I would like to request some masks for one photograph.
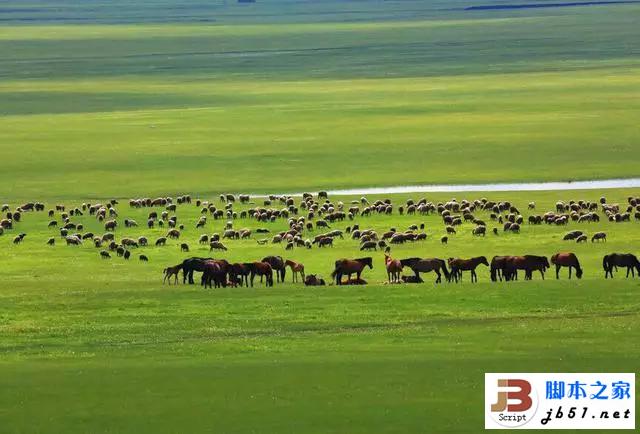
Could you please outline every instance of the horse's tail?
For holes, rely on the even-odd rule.
[[[451,276],[446,266],[446,261],[442,260],[440,260],[441,264],[441,267],[447,281],[449,281],[451,277]]]
[[[607,272],[609,269],[609,255],[605,255],[603,258],[603,262],[602,263],[604,271]]]

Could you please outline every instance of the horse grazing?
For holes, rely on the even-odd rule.
[[[371,257],[365,257],[367,258],[349,259],[340,259],[336,261],[334,270],[331,274],[332,279],[336,279],[336,285],[342,285],[342,276],[346,274],[350,282],[351,278],[351,274],[356,274],[359,281],[363,270],[367,266],[371,269],[373,269],[373,261]]]
[[[215,260],[205,261],[203,268],[203,274],[201,282],[202,286],[211,288],[213,283],[215,288],[226,287],[227,283],[227,276],[225,263],[226,261]]]
[[[402,266],[406,266],[412,269],[417,279],[420,279],[419,272],[435,272],[437,276],[435,283],[441,283],[442,272],[445,276],[448,282],[451,277],[444,260],[437,258],[423,258],[414,257],[400,260]]]
[[[273,280],[273,268],[269,263],[265,262],[255,262],[244,264],[250,268],[250,281],[251,287],[253,287],[254,281],[255,276],[257,275],[266,277],[266,286],[269,287],[274,285]]]
[[[582,276],[583,272],[577,257],[574,253],[568,252],[555,253],[551,258],[551,263],[556,266],[556,279],[559,279],[559,272],[561,267],[569,267],[569,279],[571,279],[572,272],[572,268],[576,268],[576,276],[579,280]]]
[[[627,269],[626,277],[628,278],[630,271],[633,278],[635,276],[634,267],[640,277],[640,263],[637,257],[632,254],[625,254],[613,253],[603,256],[603,267],[605,271],[605,279],[609,277],[613,278],[613,269],[619,267],[626,267]]]
[[[189,284],[194,284],[193,275],[195,271],[202,272],[204,271],[204,266],[206,261],[212,260],[215,258],[205,258],[194,257],[186,259],[182,262],[183,278],[183,284],[186,284],[188,278]]]
[[[240,286],[244,285],[249,288],[249,277],[251,270],[248,263],[235,263],[231,265],[229,273],[229,278],[233,286],[237,286],[239,282]]]
[[[509,256],[505,259],[503,271],[503,277],[508,281],[513,280],[517,280],[517,270],[525,270],[525,280],[532,280],[532,271],[540,271],[542,279],[544,280],[544,273],[550,266],[548,259],[544,256],[525,255],[523,256]]]
[[[285,281],[286,269],[285,262],[281,256],[268,256],[263,258],[261,262],[265,262],[270,264],[272,269],[276,274],[276,281],[284,283]]]
[[[298,274],[300,274],[304,283],[305,279],[305,269],[304,264],[300,263],[290,260],[286,260],[285,263],[285,267],[290,267],[292,272],[292,281],[297,283],[298,279]]]
[[[166,280],[170,286],[171,284],[171,277],[174,277],[174,283],[178,285],[178,279],[179,273],[183,266],[182,264],[178,264],[178,265],[170,267],[165,268],[163,271],[164,276],[163,279],[163,284],[164,284]]]
[[[457,258],[449,260],[450,274],[457,283],[459,278],[462,282],[462,271],[471,271],[471,282],[478,282],[476,271],[477,266],[481,264],[488,266],[490,266],[485,256],[481,256],[479,257],[474,257],[470,259],[465,259]]]
[[[401,278],[400,278],[403,266],[400,260],[394,259],[389,256],[390,255],[385,254],[385,264],[387,272],[388,278],[389,283],[401,283]]]

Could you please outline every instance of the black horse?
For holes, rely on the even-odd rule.
[[[202,272],[205,270],[205,265],[206,261],[212,260],[215,258],[208,258],[193,257],[186,259],[182,262],[183,276],[183,284],[186,284],[187,280],[189,284],[194,284],[193,275],[195,271]]]
[[[285,283],[286,268],[284,259],[280,256],[267,256],[260,261],[262,262],[269,263],[276,275],[276,281]]]
[[[634,267],[637,271],[640,277],[640,262],[636,256],[632,254],[623,254],[613,253],[603,257],[603,266],[605,273],[605,279],[609,277],[613,278],[614,267],[617,271],[617,267],[623,267],[627,268],[626,276],[628,279],[630,271],[633,278],[634,276]]]

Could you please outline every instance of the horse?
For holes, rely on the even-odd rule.
[[[304,281],[304,285],[307,286],[325,286],[326,283],[325,283],[324,279],[321,278],[314,274],[310,274],[305,277]]]
[[[373,261],[371,257],[365,257],[367,258],[349,259],[340,259],[335,262],[335,268],[331,275],[332,279],[336,278],[336,285],[342,285],[342,276],[346,274],[348,276],[348,280],[351,280],[351,275],[356,274],[359,281],[363,270],[367,265],[371,269],[373,269]]]
[[[281,256],[267,256],[260,261],[265,262],[270,264],[272,269],[276,274],[276,281],[284,283],[285,279],[286,271],[285,262]]]
[[[414,257],[400,260],[402,266],[406,266],[411,268],[417,278],[419,278],[419,272],[435,272],[437,276],[436,283],[441,283],[442,279],[441,270],[448,282],[451,277],[444,260],[437,258],[423,258]]]
[[[490,276],[492,281],[503,280],[503,271],[505,267],[505,263],[507,256],[494,256],[490,264]]]
[[[189,284],[194,284],[193,275],[194,271],[203,272],[204,270],[204,266],[205,262],[209,260],[213,260],[215,258],[205,258],[193,257],[186,259],[182,262],[183,276],[183,284],[186,284],[188,278]]]
[[[610,276],[613,279],[613,271],[614,267],[626,267],[627,269],[626,277],[629,278],[629,271],[635,278],[634,266],[640,277],[640,263],[638,259],[635,255],[629,253],[627,254],[612,253],[604,256],[603,259],[603,267],[605,271],[605,279]]]
[[[550,266],[548,259],[544,256],[526,255],[522,256],[510,256],[505,259],[503,274],[506,281],[517,280],[517,270],[525,270],[525,280],[532,280],[532,272],[536,270],[540,271],[542,279],[544,280],[544,273]]]
[[[229,273],[229,277],[234,287],[239,283],[242,287],[244,283],[244,286],[249,287],[249,277],[251,270],[247,263],[235,263],[231,265]]]
[[[403,267],[401,261],[396,259],[391,258],[389,255],[385,254],[385,264],[387,272],[388,278],[389,283],[400,283],[401,281],[400,277]]]
[[[203,274],[201,282],[202,286],[206,289],[207,287],[212,288],[211,282],[213,281],[215,288],[226,287],[227,283],[227,274],[225,270],[225,266],[224,261],[214,260],[205,261],[203,268]]]
[[[292,280],[293,282],[297,282],[298,278],[298,274],[300,274],[304,283],[305,279],[305,269],[304,264],[300,263],[290,260],[286,260],[285,263],[285,267],[287,266],[291,268],[292,274]]]
[[[179,273],[183,266],[182,264],[178,264],[178,265],[170,267],[165,268],[163,271],[164,276],[163,279],[163,285],[166,280],[170,286],[171,284],[171,278],[173,275],[174,279],[174,283],[178,285],[178,279]]]
[[[569,267],[569,278],[571,280],[572,268],[576,268],[576,276],[579,280],[582,276],[583,272],[577,257],[574,253],[568,252],[554,254],[551,258],[551,263],[556,266],[556,279],[559,279],[559,272],[561,267]]]
[[[251,287],[253,287],[254,279],[256,275],[262,276],[266,276],[266,287],[273,286],[273,269],[271,265],[267,262],[255,262],[244,264],[250,268],[250,281]]]
[[[453,259],[449,261],[449,265],[451,270],[450,273],[457,283],[459,277],[462,282],[462,271],[471,271],[471,282],[478,282],[476,271],[477,266],[481,264],[488,266],[490,266],[485,256],[481,256],[479,257],[474,257],[470,259],[463,259],[459,258]]]

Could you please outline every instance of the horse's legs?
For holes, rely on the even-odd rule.
[[[477,281],[477,276],[475,270],[476,269],[472,270],[471,271],[471,281],[474,282],[474,279],[476,283]]]
[[[560,279],[559,278],[560,265],[558,264],[556,264],[556,279]],[[569,272],[571,275],[571,267],[569,267]]]
[[[571,280],[572,274],[572,266],[569,266],[569,280]]]
[[[439,270],[438,269],[434,269],[435,273],[437,274],[437,278],[435,282],[436,283],[441,283],[441,274]]]
[[[544,270],[542,269],[538,270],[540,271],[542,279],[542,280],[546,279],[544,277]]]

